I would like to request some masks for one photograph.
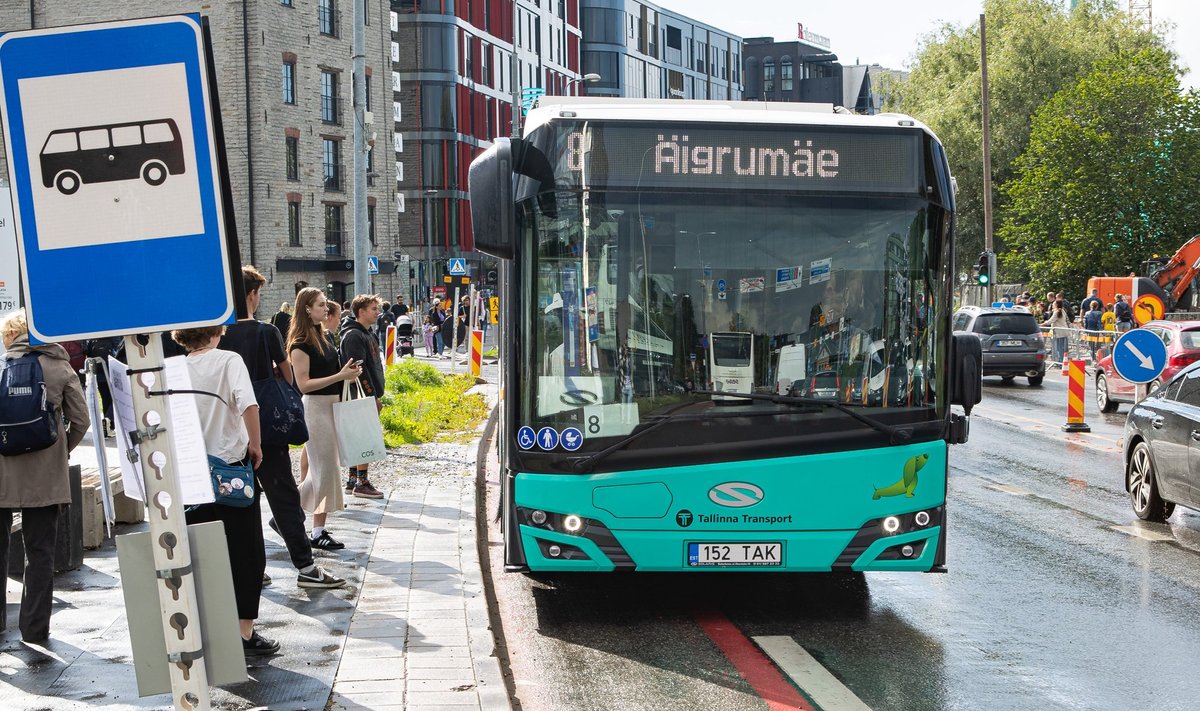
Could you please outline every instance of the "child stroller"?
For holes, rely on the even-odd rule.
[[[397,357],[410,356],[415,356],[413,344],[413,327],[411,319],[406,313],[398,318],[396,325],[396,341],[395,345]]]

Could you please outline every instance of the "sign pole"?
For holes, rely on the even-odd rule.
[[[457,373],[457,352],[458,340],[457,336],[458,332],[458,304],[460,296],[460,287],[456,283],[451,309],[451,316],[454,320],[454,327],[452,333],[451,366],[451,372]]]
[[[203,656],[203,644],[183,502],[169,428],[169,406],[166,400],[165,370],[161,339],[155,333],[148,336],[125,336],[137,429],[137,450],[141,463],[149,506],[148,515],[156,577],[161,620],[164,632],[174,708],[178,711],[207,711],[210,707],[207,673]]]

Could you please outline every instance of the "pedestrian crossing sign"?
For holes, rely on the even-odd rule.
[[[450,276],[465,276],[467,273],[465,258],[453,258],[449,260],[448,268]]]

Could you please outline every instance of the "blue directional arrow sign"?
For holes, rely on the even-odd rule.
[[[199,15],[175,16],[13,32],[0,36],[0,122],[3,126],[20,260],[32,341],[58,341],[231,323],[235,318],[218,165],[218,150]],[[80,301],[80,288],[103,299]]]
[[[465,258],[453,258],[448,261],[448,268],[450,276],[465,276],[467,273],[466,262]]]
[[[1134,383],[1147,383],[1160,376],[1167,362],[1167,352],[1165,344],[1157,335],[1150,331],[1141,329],[1136,329],[1127,332],[1116,341],[1113,350],[1112,363],[1118,375],[1128,381]]]
[[[380,273],[379,264],[379,258],[376,256],[368,256],[368,275],[377,275]]]

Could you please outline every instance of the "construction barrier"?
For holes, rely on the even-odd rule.
[[[481,372],[482,346],[483,336],[483,330],[472,330],[470,336],[470,373],[472,376],[479,377]]]
[[[385,343],[385,364],[388,366],[394,365],[396,360],[396,328],[393,324],[387,327]]]
[[[1041,329],[1047,352],[1047,361],[1057,364],[1058,362],[1073,359],[1085,360],[1093,365],[1110,352],[1114,343],[1120,332],[1104,330],[1089,330],[1073,327],[1067,329],[1067,346],[1064,352],[1058,359],[1054,358],[1054,341],[1051,328],[1043,325]]]
[[[1086,377],[1085,362],[1081,360],[1069,360],[1067,369],[1069,373],[1067,419],[1066,423],[1062,425],[1061,429],[1066,432],[1090,432],[1090,426],[1084,421],[1085,383]]]

